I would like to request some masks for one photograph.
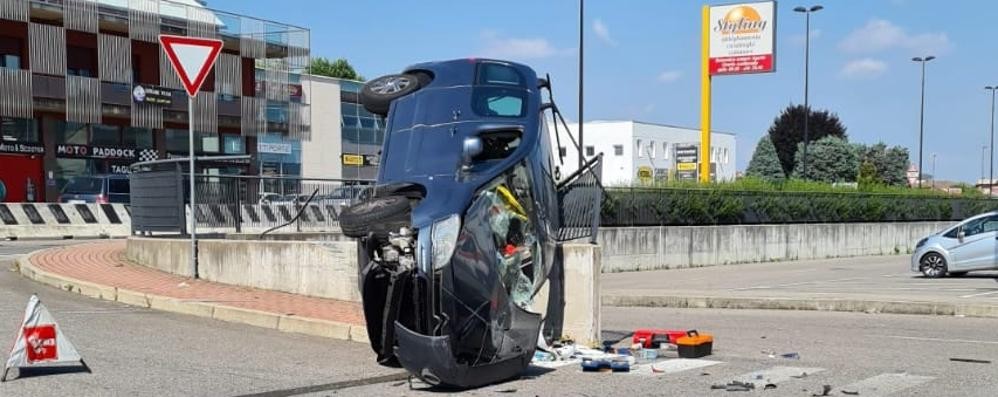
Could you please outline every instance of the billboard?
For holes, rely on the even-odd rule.
[[[720,75],[775,72],[775,1],[744,3],[709,7],[709,71],[710,75]]]

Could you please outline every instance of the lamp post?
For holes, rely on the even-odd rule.
[[[808,8],[801,6],[794,8],[794,12],[799,12],[805,14],[805,52],[804,85],[804,112],[803,151],[802,162],[803,176],[806,180],[808,177],[807,169],[809,134],[809,115],[810,111],[809,104],[809,36],[810,30],[809,26],[810,14],[822,10],[823,6],[819,5],[815,5]]]
[[[985,89],[991,91],[991,112],[990,135],[991,144],[990,157],[990,163],[989,167],[990,171],[988,183],[989,189],[988,196],[992,199],[992,190],[991,186],[994,180],[994,128],[995,106],[995,91],[998,90],[998,86],[986,86]]]
[[[923,153],[924,131],[924,113],[925,91],[925,67],[926,63],[936,58],[930,55],[930,56],[912,58],[912,61],[921,63],[921,95],[920,116],[919,139],[919,154],[918,177],[918,187],[922,188],[922,168],[923,164],[922,159]]]

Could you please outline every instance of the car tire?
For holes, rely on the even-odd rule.
[[[354,238],[368,237],[371,233],[375,238],[382,239],[387,238],[390,232],[398,232],[400,228],[411,226],[411,207],[409,199],[403,196],[388,196],[374,198],[344,208],[339,217],[340,227],[344,235]]]
[[[949,276],[954,277],[962,277],[967,275],[969,273],[966,271],[961,271],[957,272],[948,272]]]
[[[402,97],[418,90],[421,86],[419,76],[411,74],[393,74],[379,77],[364,84],[360,93],[360,100],[366,110],[372,113],[385,117],[389,111],[391,102],[398,98]]]
[[[927,278],[939,278],[945,276],[948,270],[946,260],[941,254],[934,252],[930,252],[922,256],[922,257],[919,261],[919,271]]]

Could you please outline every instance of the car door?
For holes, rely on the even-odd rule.
[[[996,235],[998,235],[998,216],[994,215],[973,220],[969,222],[962,227],[963,239],[950,249],[951,261],[948,265],[950,271],[960,271],[994,267],[996,262]]]

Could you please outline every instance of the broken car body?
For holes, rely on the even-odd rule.
[[[344,210],[340,222],[345,234],[359,238],[360,287],[371,345],[383,365],[400,365],[427,383],[469,388],[517,376],[529,364],[542,331],[549,337],[555,335],[562,300],[533,301],[542,288],[550,288],[554,297],[561,288],[559,281],[545,283],[561,261],[557,258],[558,241],[589,236],[597,223],[600,189],[591,168],[599,164],[598,157],[560,184],[555,177],[558,173],[544,111],[557,109],[542,102],[541,90],[547,86],[529,67],[511,62],[475,59],[416,64],[398,75],[389,75],[367,82],[360,97],[369,111],[387,116],[387,129],[376,188],[361,202]]]

